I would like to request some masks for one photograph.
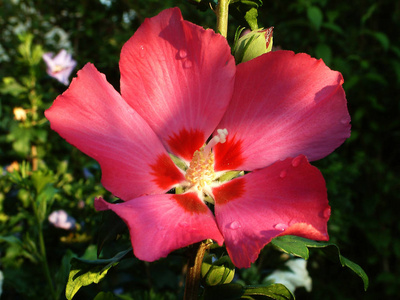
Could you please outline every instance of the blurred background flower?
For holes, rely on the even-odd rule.
[[[68,53],[65,49],[62,49],[56,56],[51,52],[43,54],[43,59],[47,66],[47,73],[52,77],[56,79],[61,83],[65,85],[69,85],[69,77],[71,74],[77,63],[76,61],[72,59],[72,55]]]
[[[68,215],[66,211],[62,210],[56,210],[51,213],[48,218],[49,222],[55,227],[67,230],[71,230],[75,228],[75,226],[76,222],[74,218]]]
[[[312,288],[312,280],[307,270],[307,261],[299,258],[289,259],[284,265],[285,269],[279,269],[274,271],[268,276],[263,281],[271,281],[285,285],[293,294],[297,288],[304,287],[307,292],[311,292]]]

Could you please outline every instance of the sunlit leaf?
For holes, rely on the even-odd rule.
[[[90,268],[85,264],[76,260],[71,260],[71,270],[69,276],[68,282],[66,288],[66,297],[68,300],[72,299],[77,292],[78,292],[81,287],[89,285],[93,283],[99,283],[101,279],[103,279],[107,273],[110,268],[117,264],[117,263],[105,266],[99,265],[96,266],[90,265]]]
[[[71,269],[66,289],[66,299],[71,300],[81,287],[89,285],[93,283],[98,283],[104,278],[107,273],[109,269],[118,264],[121,259],[128,253],[132,252],[132,248],[120,252],[112,258],[108,259],[89,260],[76,258],[72,258],[71,263]]]
[[[263,2],[260,0],[234,0],[230,2],[230,11],[229,9],[230,14],[234,16],[238,20],[240,21],[243,26],[250,27],[251,30],[255,30],[258,29],[257,19],[258,15],[258,9],[262,6]]]
[[[70,263],[71,260],[75,255],[71,250],[67,250],[61,261],[61,263],[57,272],[55,275],[56,294],[60,296],[66,285],[69,276],[71,264]]]

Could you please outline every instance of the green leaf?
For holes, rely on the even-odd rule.
[[[43,50],[41,45],[35,45],[33,48],[31,60],[31,65],[36,65],[40,63],[42,59],[43,51]]]
[[[51,207],[54,197],[58,191],[58,189],[57,189],[50,184],[48,184],[40,193],[37,197],[36,199],[37,205],[37,209],[38,219],[42,222],[46,219],[47,213],[47,207]]]
[[[245,287],[244,293],[242,297],[242,299],[259,299],[260,297],[254,298],[250,296],[265,296],[261,298],[263,298],[267,299],[282,300],[294,300],[294,296],[293,295],[284,285],[280,284],[271,284],[273,285],[265,286],[249,286]]]
[[[5,77],[3,78],[3,82],[0,86],[0,93],[5,94],[9,94],[15,97],[19,96],[22,93],[24,93],[28,91],[26,87],[22,86],[15,78],[11,77]]]
[[[104,267],[100,265],[98,266],[91,266],[91,268],[86,268],[88,266],[78,261],[72,260],[71,263],[71,270],[69,276],[68,282],[66,288],[66,298],[69,300],[73,298],[73,297],[79,290],[82,286],[86,286],[91,284],[100,282],[100,280],[104,278],[108,271],[111,267],[117,264],[117,263]]]
[[[35,171],[34,173],[33,171],[31,178],[32,178],[32,182],[36,190],[37,194],[40,194],[47,186],[47,185],[52,183],[55,182],[56,178],[51,174],[47,172],[39,171]]]
[[[69,276],[71,264],[70,263],[71,260],[75,255],[72,251],[68,249],[62,259],[61,264],[56,274],[55,275],[56,293],[59,297],[60,296],[66,285]]]
[[[332,56],[332,52],[330,47],[326,44],[318,44],[315,50],[316,58],[321,58],[324,62],[325,64],[329,66],[331,62]]]
[[[318,7],[314,6],[311,6],[307,8],[307,16],[310,21],[317,30],[319,30],[321,26],[323,18],[323,15],[321,11]]]
[[[321,248],[327,256],[331,259],[335,261],[339,260],[339,261],[343,267],[347,267],[360,276],[363,281],[364,285],[364,289],[367,290],[369,284],[369,280],[367,275],[361,267],[355,263],[349,260],[341,255],[338,246],[332,243],[328,242],[319,242],[295,236],[286,235],[274,238],[271,243],[280,249],[287,253],[307,259],[309,258],[309,248]]]
[[[77,260],[83,263],[93,265],[108,265],[118,262],[122,259],[128,254],[132,253],[133,249],[131,248],[130,248],[116,254],[115,256],[109,259],[104,259],[90,260],[79,258],[75,258],[75,260]]]
[[[127,229],[126,225],[114,212],[110,211],[104,211],[102,214],[102,221],[100,227],[98,231],[97,250],[97,256],[99,256],[101,251],[105,245],[109,242],[116,240],[118,236],[122,234]]]
[[[31,128],[26,128],[21,125],[17,123],[12,123],[10,129],[9,133],[7,136],[7,141],[12,142],[13,149],[20,155],[25,157],[29,154],[31,149],[30,146],[30,142],[33,136],[34,132]]]
[[[230,8],[229,13],[239,21],[243,26],[250,27],[251,30],[255,30],[258,29],[257,19],[258,15],[258,9],[263,4],[261,0],[232,0],[230,3]]]
[[[105,276],[110,268],[118,264],[119,262],[127,253],[132,252],[132,248],[119,252],[117,255],[110,259],[88,260],[76,258],[71,258],[71,270],[69,274],[68,282],[66,288],[66,297],[68,300],[72,299],[82,286],[86,286],[91,284],[100,282]]]
[[[361,20],[361,24],[364,25],[368,19],[372,18],[371,17],[374,13],[378,7],[378,5],[379,4],[375,3],[371,5],[368,9],[366,13],[362,16]]]
[[[22,242],[18,237],[12,236],[0,236],[0,243],[4,242],[9,243],[5,254],[2,258],[2,263],[6,265],[10,262],[16,261],[16,258],[21,257],[28,258],[32,263],[36,263],[41,259],[37,255],[37,251],[35,243],[34,243],[27,234]]]
[[[362,32],[366,34],[367,34],[374,38],[375,40],[379,42],[383,49],[383,50],[387,51],[388,50],[390,45],[390,41],[388,37],[385,33],[381,32],[377,32],[369,30],[366,30]],[[372,44],[372,41],[369,43]]]
[[[258,29],[257,16],[258,18],[258,12],[257,8],[251,8],[245,13],[244,18],[249,25],[249,27],[253,30]]]

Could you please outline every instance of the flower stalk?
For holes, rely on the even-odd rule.
[[[228,16],[229,6],[230,0],[219,0],[218,3],[216,10],[217,22],[217,33],[219,33],[226,38],[227,36],[228,20]]]
[[[187,269],[185,288],[184,296],[184,300],[197,300],[199,291],[201,276],[201,268],[205,252],[208,248],[210,244],[207,242],[202,242],[200,243],[194,244],[189,254]]]

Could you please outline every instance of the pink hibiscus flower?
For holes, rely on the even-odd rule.
[[[45,53],[42,57],[45,62],[47,66],[47,72],[50,76],[54,78],[64,85],[69,85],[69,77],[75,67],[77,63],[72,57],[66,50],[62,49],[58,54],[54,56],[52,52]]]
[[[236,66],[226,40],[220,35],[183,20],[179,8],[164,10],[158,16],[146,20],[122,49],[120,62],[121,80],[121,95],[113,88],[92,64],[87,64],[73,81],[67,91],[60,95],[45,113],[53,129],[69,142],[101,164],[103,186],[123,200],[121,204],[111,204],[98,197],[95,201],[96,210],[111,209],[123,219],[128,226],[135,255],[142,260],[153,261],[166,256],[173,250],[207,239],[214,239],[220,246],[224,243],[233,262],[237,267],[249,267],[256,259],[261,249],[276,236],[290,234],[318,240],[328,240],[327,223],[330,213],[324,179],[319,171],[307,162],[327,156],[350,135],[350,119],[342,86],[343,79],[340,73],[330,70],[323,62],[307,55],[284,51],[271,52]],[[233,170],[244,170],[246,174],[229,181],[221,182],[221,175]],[[184,193],[178,194],[165,193],[173,188]],[[215,216],[209,208],[213,204]]]

